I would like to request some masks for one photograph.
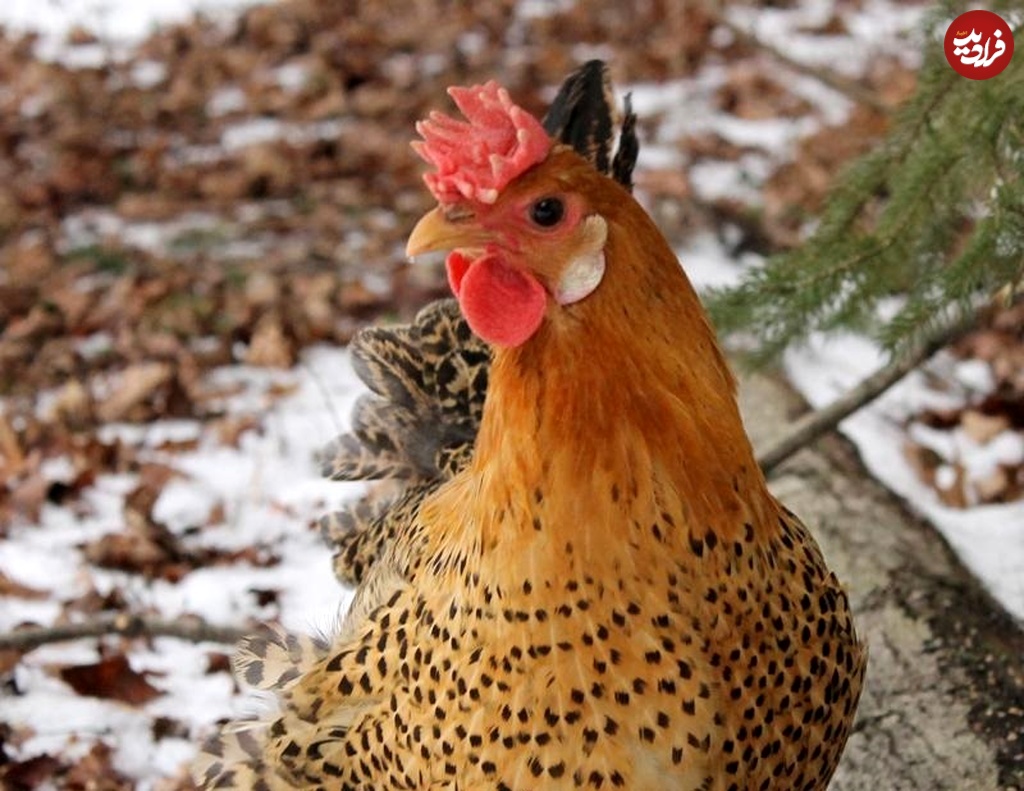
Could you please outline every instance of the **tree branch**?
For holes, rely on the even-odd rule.
[[[894,360],[866,378],[858,385],[822,409],[810,412],[795,421],[787,433],[759,454],[757,459],[766,477],[780,464],[801,449],[836,427],[842,420],[872,401],[935,353],[963,335],[975,326],[979,313],[972,313],[951,324],[936,329],[911,352]]]
[[[253,629],[214,626],[197,617],[188,616],[172,620],[126,613],[120,613],[115,615],[80,623],[48,627],[30,627],[0,634],[0,650],[10,650],[29,651],[46,644],[81,639],[117,635],[128,637],[172,637],[190,642],[211,642],[234,644],[253,631]]]

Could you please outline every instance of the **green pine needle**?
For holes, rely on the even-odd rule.
[[[981,82],[962,78],[949,67],[942,52],[942,35],[949,20],[968,8],[966,3],[947,2],[928,19],[925,53],[915,96],[897,113],[885,142],[848,168],[831,193],[814,232],[800,248],[775,256],[748,273],[738,286],[711,292],[709,306],[720,332],[753,335],[758,345],[748,356],[755,365],[770,362],[791,345],[804,341],[811,332],[846,330],[868,332],[892,354],[900,355],[943,327],[960,321],[998,291],[1019,284],[1024,276],[1024,52],[1019,51],[1001,75]],[[1024,17],[1017,1],[994,2],[991,9],[1011,21],[1017,41],[1024,41]],[[902,306],[880,319],[879,305],[896,297]]]

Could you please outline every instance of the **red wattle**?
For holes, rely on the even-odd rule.
[[[460,294],[462,280],[469,268],[472,261],[458,251],[453,251],[446,257],[446,268],[449,285],[453,293],[457,298]]]
[[[509,348],[519,346],[531,337],[542,323],[547,303],[547,293],[541,284],[533,277],[509,266],[497,254],[485,254],[472,262],[455,252],[448,257],[448,276],[454,292],[459,300],[462,311],[473,331],[488,343]]]

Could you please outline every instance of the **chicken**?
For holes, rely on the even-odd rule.
[[[398,533],[409,525],[423,499],[464,467],[469,460],[481,418],[491,358],[490,347],[472,333],[454,298],[427,305],[409,326],[366,328],[349,345],[357,374],[372,392],[359,398],[352,414],[352,432],[340,437],[322,453],[324,477],[346,481],[385,480],[385,485],[320,520],[324,536],[335,551],[335,572],[343,582],[356,585]],[[630,189],[638,148],[629,95],[621,119],[616,117],[614,95],[605,63],[592,59],[566,78],[542,122],[549,136],[571,146],[600,171]]]
[[[390,535],[377,534],[357,575],[362,580],[349,613],[334,636],[317,638],[272,633],[249,639],[235,665],[242,680],[276,692],[279,709],[262,719],[232,723],[208,744],[194,777],[208,788],[457,789],[605,788],[711,790],[826,788],[848,736],[862,684],[867,656],[855,633],[847,597],[805,526],[769,494],[738,415],[734,381],[701,305],[670,247],[627,190],[568,145],[558,143],[494,82],[450,91],[468,123],[435,114],[420,125],[419,153],[435,168],[424,179],[440,205],[419,221],[407,242],[410,256],[446,249],[449,280],[469,328],[490,347],[487,391],[472,448],[457,434],[426,449],[408,445],[376,460],[380,473],[427,481],[405,489],[406,505],[389,511]],[[410,371],[380,358],[363,370],[379,395],[401,407],[409,392],[448,394],[437,409],[468,431],[474,426],[473,365],[451,358],[452,377],[419,378],[431,365]],[[415,324],[404,341],[429,349],[429,328],[458,329],[441,307]],[[362,448],[388,444],[366,426]],[[420,421],[424,413],[407,401],[407,414]],[[458,337],[446,336],[444,349],[458,348]],[[378,403],[367,425],[388,411]]]

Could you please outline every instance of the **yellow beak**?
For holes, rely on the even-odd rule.
[[[461,248],[481,248],[494,239],[492,235],[477,223],[473,214],[469,212],[438,206],[420,219],[414,228],[407,242],[406,255],[411,258],[428,252]]]

